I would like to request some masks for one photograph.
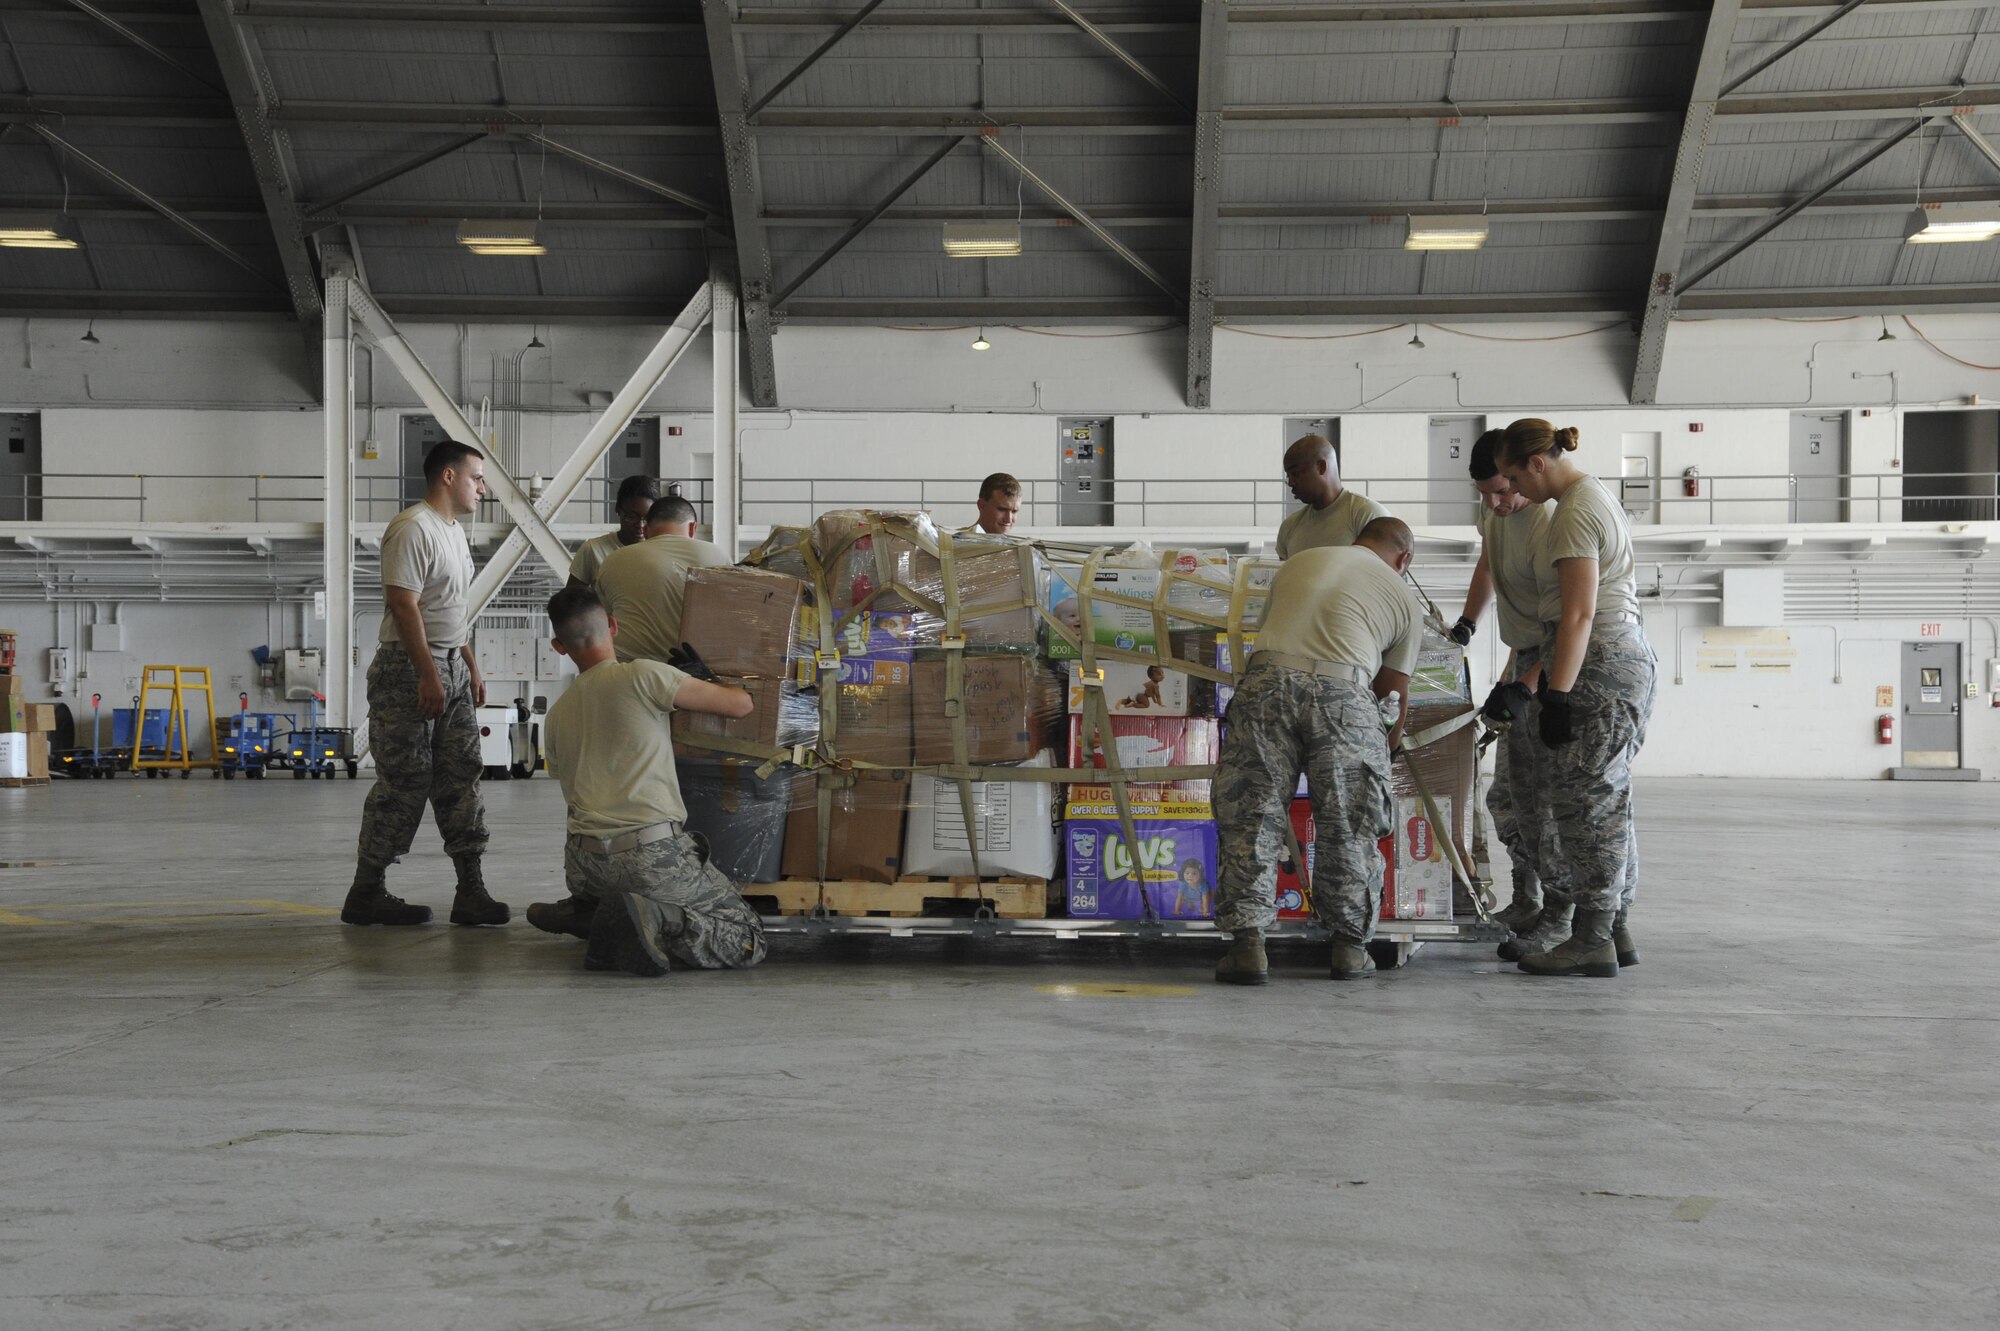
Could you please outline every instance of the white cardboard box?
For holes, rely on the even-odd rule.
[[[0,734],[0,779],[24,779],[28,777],[28,744],[30,737],[28,733],[10,732]]]
[[[979,850],[978,872],[988,877],[1003,876],[1050,878],[1056,876],[1058,844],[1052,818],[1058,788],[1054,782],[972,782],[972,792]],[[975,870],[968,844],[958,782],[920,775],[913,777],[905,834],[902,872],[908,875],[972,875]],[[1023,767],[1052,767],[1053,754],[1045,751]]]
[[[1189,714],[1188,676],[1182,672],[1128,662],[1100,661],[1105,698],[1111,715],[1162,716],[1182,717]],[[1079,662],[1070,662],[1069,669],[1068,710],[1072,715],[1084,712],[1085,691]],[[1150,678],[1153,670],[1161,671],[1157,681]]]

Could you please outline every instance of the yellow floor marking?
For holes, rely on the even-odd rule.
[[[1685,1198],[1672,1214],[1671,1220],[1698,1223],[1708,1215],[1719,1202],[1718,1198],[1696,1195]]]
[[[264,919],[298,917],[321,917],[338,915],[338,909],[270,899],[214,899],[109,903],[73,902],[31,904],[15,903],[9,908],[0,909],[0,925],[28,927],[98,924],[149,924],[201,922],[222,919]],[[99,912],[159,909],[182,910],[193,908],[249,908],[245,909],[209,910],[191,914],[120,915],[114,918],[72,918],[74,912]],[[66,912],[58,916],[41,912]]]
[[[1177,997],[1192,996],[1201,991],[1189,986],[1136,983],[1088,982],[1040,985],[1036,987],[1036,992],[1049,994],[1059,998],[1104,997]]]

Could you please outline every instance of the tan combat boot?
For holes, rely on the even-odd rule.
[[[1498,946],[1497,953],[1500,959],[1519,962],[1525,956],[1545,951],[1565,941],[1570,935],[1574,910],[1573,903],[1548,899],[1540,915],[1523,929],[1516,929],[1516,937]]]
[[[1613,912],[1576,910],[1570,939],[1547,951],[1521,957],[1518,966],[1520,970],[1531,975],[1548,976],[1579,975],[1600,978],[1615,978],[1619,972],[1619,964],[1612,938]]]
[[[1266,985],[1269,979],[1269,970],[1262,932],[1256,929],[1233,930],[1231,946],[1215,968],[1215,979],[1219,982],[1240,985]]]
[[[1494,917],[1497,922],[1517,933],[1540,915],[1544,907],[1544,897],[1539,879],[1524,866],[1516,864],[1513,870],[1513,894],[1509,905]]]
[[[1641,959],[1634,939],[1627,925],[1628,913],[1627,908],[1620,908],[1616,913],[1613,924],[1612,939],[1617,955],[1617,960],[1620,968],[1637,965]]]
[[[1365,944],[1351,939],[1336,937],[1331,954],[1330,978],[1337,981],[1348,981],[1361,979],[1377,971],[1377,967]]]

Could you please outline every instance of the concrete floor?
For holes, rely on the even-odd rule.
[[[1643,786],[1642,965],[1614,981],[1534,981],[1474,949],[1432,947],[1404,972],[1353,986],[1324,981],[1318,955],[1291,955],[1268,990],[1213,986],[1210,946],[782,944],[761,970],[641,981],[583,973],[579,945],[530,930],[350,930],[334,922],[366,783],[219,783],[200,778],[0,792],[0,1327],[895,1328],[1531,1327],[1990,1328],[2000,1323],[2000,1075],[1994,857],[2000,786],[1674,781]],[[493,887],[518,908],[556,892],[556,789],[540,781],[489,787]],[[450,870],[429,831],[393,885],[443,910]],[[1056,986],[1096,981],[1166,986],[1155,995],[1083,996]]]

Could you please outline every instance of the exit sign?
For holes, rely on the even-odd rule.
[[[1942,623],[1921,623],[1920,628],[1920,637],[1933,638],[1942,636]]]

